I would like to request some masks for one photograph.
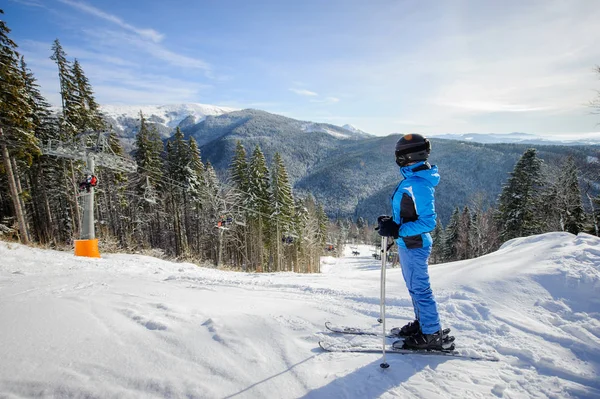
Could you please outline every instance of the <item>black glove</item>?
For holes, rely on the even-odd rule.
[[[376,229],[379,235],[385,237],[391,237],[395,238],[395,239],[399,237],[399,225],[395,222],[391,216],[383,215],[378,217],[377,222],[378,220],[378,226]]]

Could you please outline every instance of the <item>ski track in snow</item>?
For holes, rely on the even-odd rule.
[[[379,354],[324,353],[317,346],[319,339],[353,344],[381,342],[381,338],[327,333],[324,322],[378,330],[380,262],[373,259],[368,246],[347,246],[344,258],[322,257],[322,274],[267,273],[263,274],[229,272],[137,255],[104,254],[102,259],[77,258],[68,253],[37,249],[0,242],[0,398],[42,397],[139,398],[381,398],[402,397],[429,398],[522,398],[595,398],[600,396],[600,239],[584,234],[552,233],[509,241],[499,251],[477,259],[430,266],[430,274],[444,327],[451,327],[458,350],[466,354],[499,357],[498,364],[440,357],[387,355],[390,369],[381,370]],[[412,319],[412,307],[399,268],[387,269],[387,327],[399,326]],[[351,256],[352,249],[359,249],[361,256]]]

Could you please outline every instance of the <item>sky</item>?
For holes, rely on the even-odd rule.
[[[580,136],[600,131],[600,118],[588,104],[600,95],[600,75],[594,69],[600,62],[600,6],[597,0],[466,0],[444,1],[373,0],[284,1],[206,0],[198,1],[170,0],[4,0],[0,6],[12,36],[51,104],[60,105],[57,67],[50,58],[52,41],[59,38],[70,59],[78,59],[93,86],[97,101],[102,104],[169,104],[193,102],[240,108],[256,108],[298,119],[342,125],[350,124],[375,135],[415,132],[431,135],[445,133],[507,133],[516,131],[543,135]]]

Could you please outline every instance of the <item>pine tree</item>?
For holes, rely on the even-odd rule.
[[[62,230],[58,228],[61,223],[55,223],[63,212],[60,204],[69,201],[64,190],[58,188],[62,187],[65,179],[61,169],[61,161],[54,157],[42,157],[36,149],[30,153],[34,156],[33,162],[28,170],[27,184],[30,189],[30,197],[36,199],[30,203],[30,213],[32,220],[32,233],[39,242],[45,243],[54,242],[55,244],[65,242],[71,235],[69,226]],[[21,56],[20,66],[31,111],[29,117],[32,123],[35,138],[41,143],[59,139],[59,126],[48,102],[41,94],[36,79]]]
[[[229,168],[232,181],[234,186],[242,195],[241,201],[244,205],[248,204],[249,197],[248,184],[249,186],[248,177],[248,165],[246,152],[240,141],[237,141],[234,156]]]
[[[318,229],[316,233],[317,242],[320,248],[324,247],[325,242],[326,244],[328,224],[329,220],[327,215],[324,210],[322,204],[318,203],[316,211],[316,215],[318,222]]]
[[[32,99],[28,95],[25,78],[19,67],[19,56],[16,43],[8,36],[10,30],[2,19],[0,22],[0,147],[2,155],[4,170],[7,176],[8,184],[14,210],[14,214],[18,222],[21,240],[27,244],[29,240],[29,234],[19,189],[18,190],[20,176],[17,170],[12,166],[17,164],[12,157],[26,158],[30,164],[32,149],[36,149],[36,144],[31,117],[33,110],[31,106]]]
[[[140,127],[136,136],[134,158],[138,166],[138,172],[144,177],[149,177],[152,185],[156,189],[160,184],[162,176],[162,163],[161,154],[164,148],[158,132],[154,126],[149,127],[141,111],[140,114]],[[142,179],[142,184],[145,184],[145,179]]]
[[[273,166],[271,174],[271,185],[272,189],[271,198],[272,207],[274,211],[274,215],[282,231],[290,231],[292,222],[294,202],[291,185],[287,171],[279,153],[275,153],[273,162]]]
[[[444,232],[443,249],[443,262],[449,262],[458,260],[458,252],[457,247],[459,235],[460,212],[458,207],[454,209],[454,210]]]
[[[472,258],[472,239],[470,234],[472,229],[472,217],[469,209],[466,205],[462,213],[459,218],[458,231],[457,241],[456,245],[457,251],[457,256],[458,260],[463,260]]]
[[[82,100],[79,96],[77,88],[77,83],[73,75],[71,65],[63,48],[58,39],[56,39],[53,44],[52,49],[53,53],[50,58],[56,62],[58,68],[62,109],[62,113],[60,120],[61,131],[64,140],[70,140],[79,132],[78,129],[84,125],[82,111]]]
[[[593,199],[592,200],[592,217],[593,221],[594,231],[597,236],[600,236],[600,194]]]
[[[518,161],[506,184],[505,184],[499,197],[497,219],[502,227],[500,237],[504,241],[517,237],[527,236],[541,233],[544,218],[541,203],[541,194],[544,183],[541,178],[542,161],[537,156],[536,149],[528,149]]]
[[[109,168],[99,167],[97,173],[102,184],[96,189],[97,197],[99,203],[97,220],[102,220],[106,223],[100,223],[100,232],[107,231],[103,234],[110,234],[119,241],[119,245],[124,248],[128,246],[127,235],[127,228],[123,216],[129,213],[129,202],[126,197],[126,192],[128,181],[126,174]],[[114,131],[110,131],[108,138],[108,149],[110,153],[119,156],[123,156],[124,151],[118,138]]]
[[[161,154],[163,150],[163,144],[155,127],[148,126],[142,112],[140,112],[140,127],[136,135],[135,144],[134,158],[138,166],[138,177],[134,184],[138,200],[134,213],[131,218],[136,225],[133,229],[138,244],[142,245],[147,240],[151,246],[159,247],[161,243],[161,223],[159,197],[162,185],[162,161]]]
[[[439,218],[438,218],[436,222],[436,226],[431,234],[433,243],[432,247],[432,251],[430,256],[430,260],[431,264],[441,263],[444,258],[444,251],[443,253],[444,245],[444,234],[443,227]]]
[[[292,194],[292,190],[288,175],[283,162],[279,153],[275,153],[273,161],[273,165],[271,173],[271,206],[273,210],[271,217],[271,224],[275,226],[274,230],[276,245],[273,246],[276,251],[275,257],[276,261],[276,270],[281,270],[281,248],[282,242],[286,243],[292,240],[291,234],[293,218],[294,204],[294,200]]]
[[[577,178],[578,172],[573,156],[569,156],[563,166],[560,174],[558,178],[558,194],[555,200],[558,206],[559,220],[562,230],[576,235],[584,229],[585,221],[585,212],[581,198],[581,192]]]
[[[206,231],[210,238],[207,242],[208,251],[215,264],[219,267],[222,261],[221,254],[224,246],[223,239],[223,230],[213,228],[225,213],[225,203],[222,198],[221,187],[215,171],[210,162],[207,162],[205,166],[206,168],[204,176],[205,195],[203,205],[203,209],[207,216],[207,220],[209,228]]]
[[[166,165],[167,177],[175,184],[166,192],[170,200],[170,210],[169,215],[173,218],[172,220],[175,237],[174,247],[176,256],[179,256],[187,252],[187,237],[185,221],[186,217],[188,198],[187,194],[190,182],[193,178],[191,166],[191,158],[189,148],[189,144],[184,140],[184,136],[178,126],[172,141],[167,142],[167,154]]]
[[[265,249],[269,248],[270,243],[268,239],[270,226],[268,218],[271,214],[270,203],[270,189],[269,174],[265,158],[259,146],[257,144],[251,158],[248,169],[248,192],[249,198],[248,207],[253,211],[250,218],[256,239],[253,248],[254,260],[256,266],[262,268],[265,264]]]
[[[95,100],[92,88],[90,83],[77,59],[75,59],[71,69],[71,73],[77,94],[74,100],[79,102],[77,107],[81,115],[77,118],[78,126],[76,126],[78,131],[87,131],[85,130],[100,131],[106,129],[99,107]]]

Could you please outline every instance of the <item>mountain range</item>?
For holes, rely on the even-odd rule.
[[[226,179],[236,143],[240,140],[249,155],[258,144],[270,165],[276,151],[282,156],[296,195],[311,193],[322,204],[330,217],[363,217],[373,222],[378,215],[390,212],[389,198],[401,178],[394,160],[394,146],[401,134],[392,134],[384,137],[371,135],[349,125],[339,126],[298,120],[258,110],[248,109],[242,110],[198,104],[185,104],[171,106],[141,107],[102,107],[107,120],[119,134],[129,150],[139,126],[139,110],[143,112],[149,122],[155,124],[164,139],[168,139],[176,127],[180,127],[186,137],[194,137],[200,146],[203,160],[210,161],[221,178]],[[518,137],[528,140],[532,135],[515,134],[508,135],[514,141],[506,143],[479,143],[495,135],[474,135],[456,138],[440,136],[432,137],[432,151],[430,162],[438,165],[442,179],[436,191],[436,207],[442,222],[446,223],[455,207],[463,207],[479,196],[485,206],[493,204],[516,162],[525,150],[535,144],[539,155],[548,165],[558,165],[567,154],[573,154],[581,170],[598,165],[600,145],[571,145],[525,143]]]

